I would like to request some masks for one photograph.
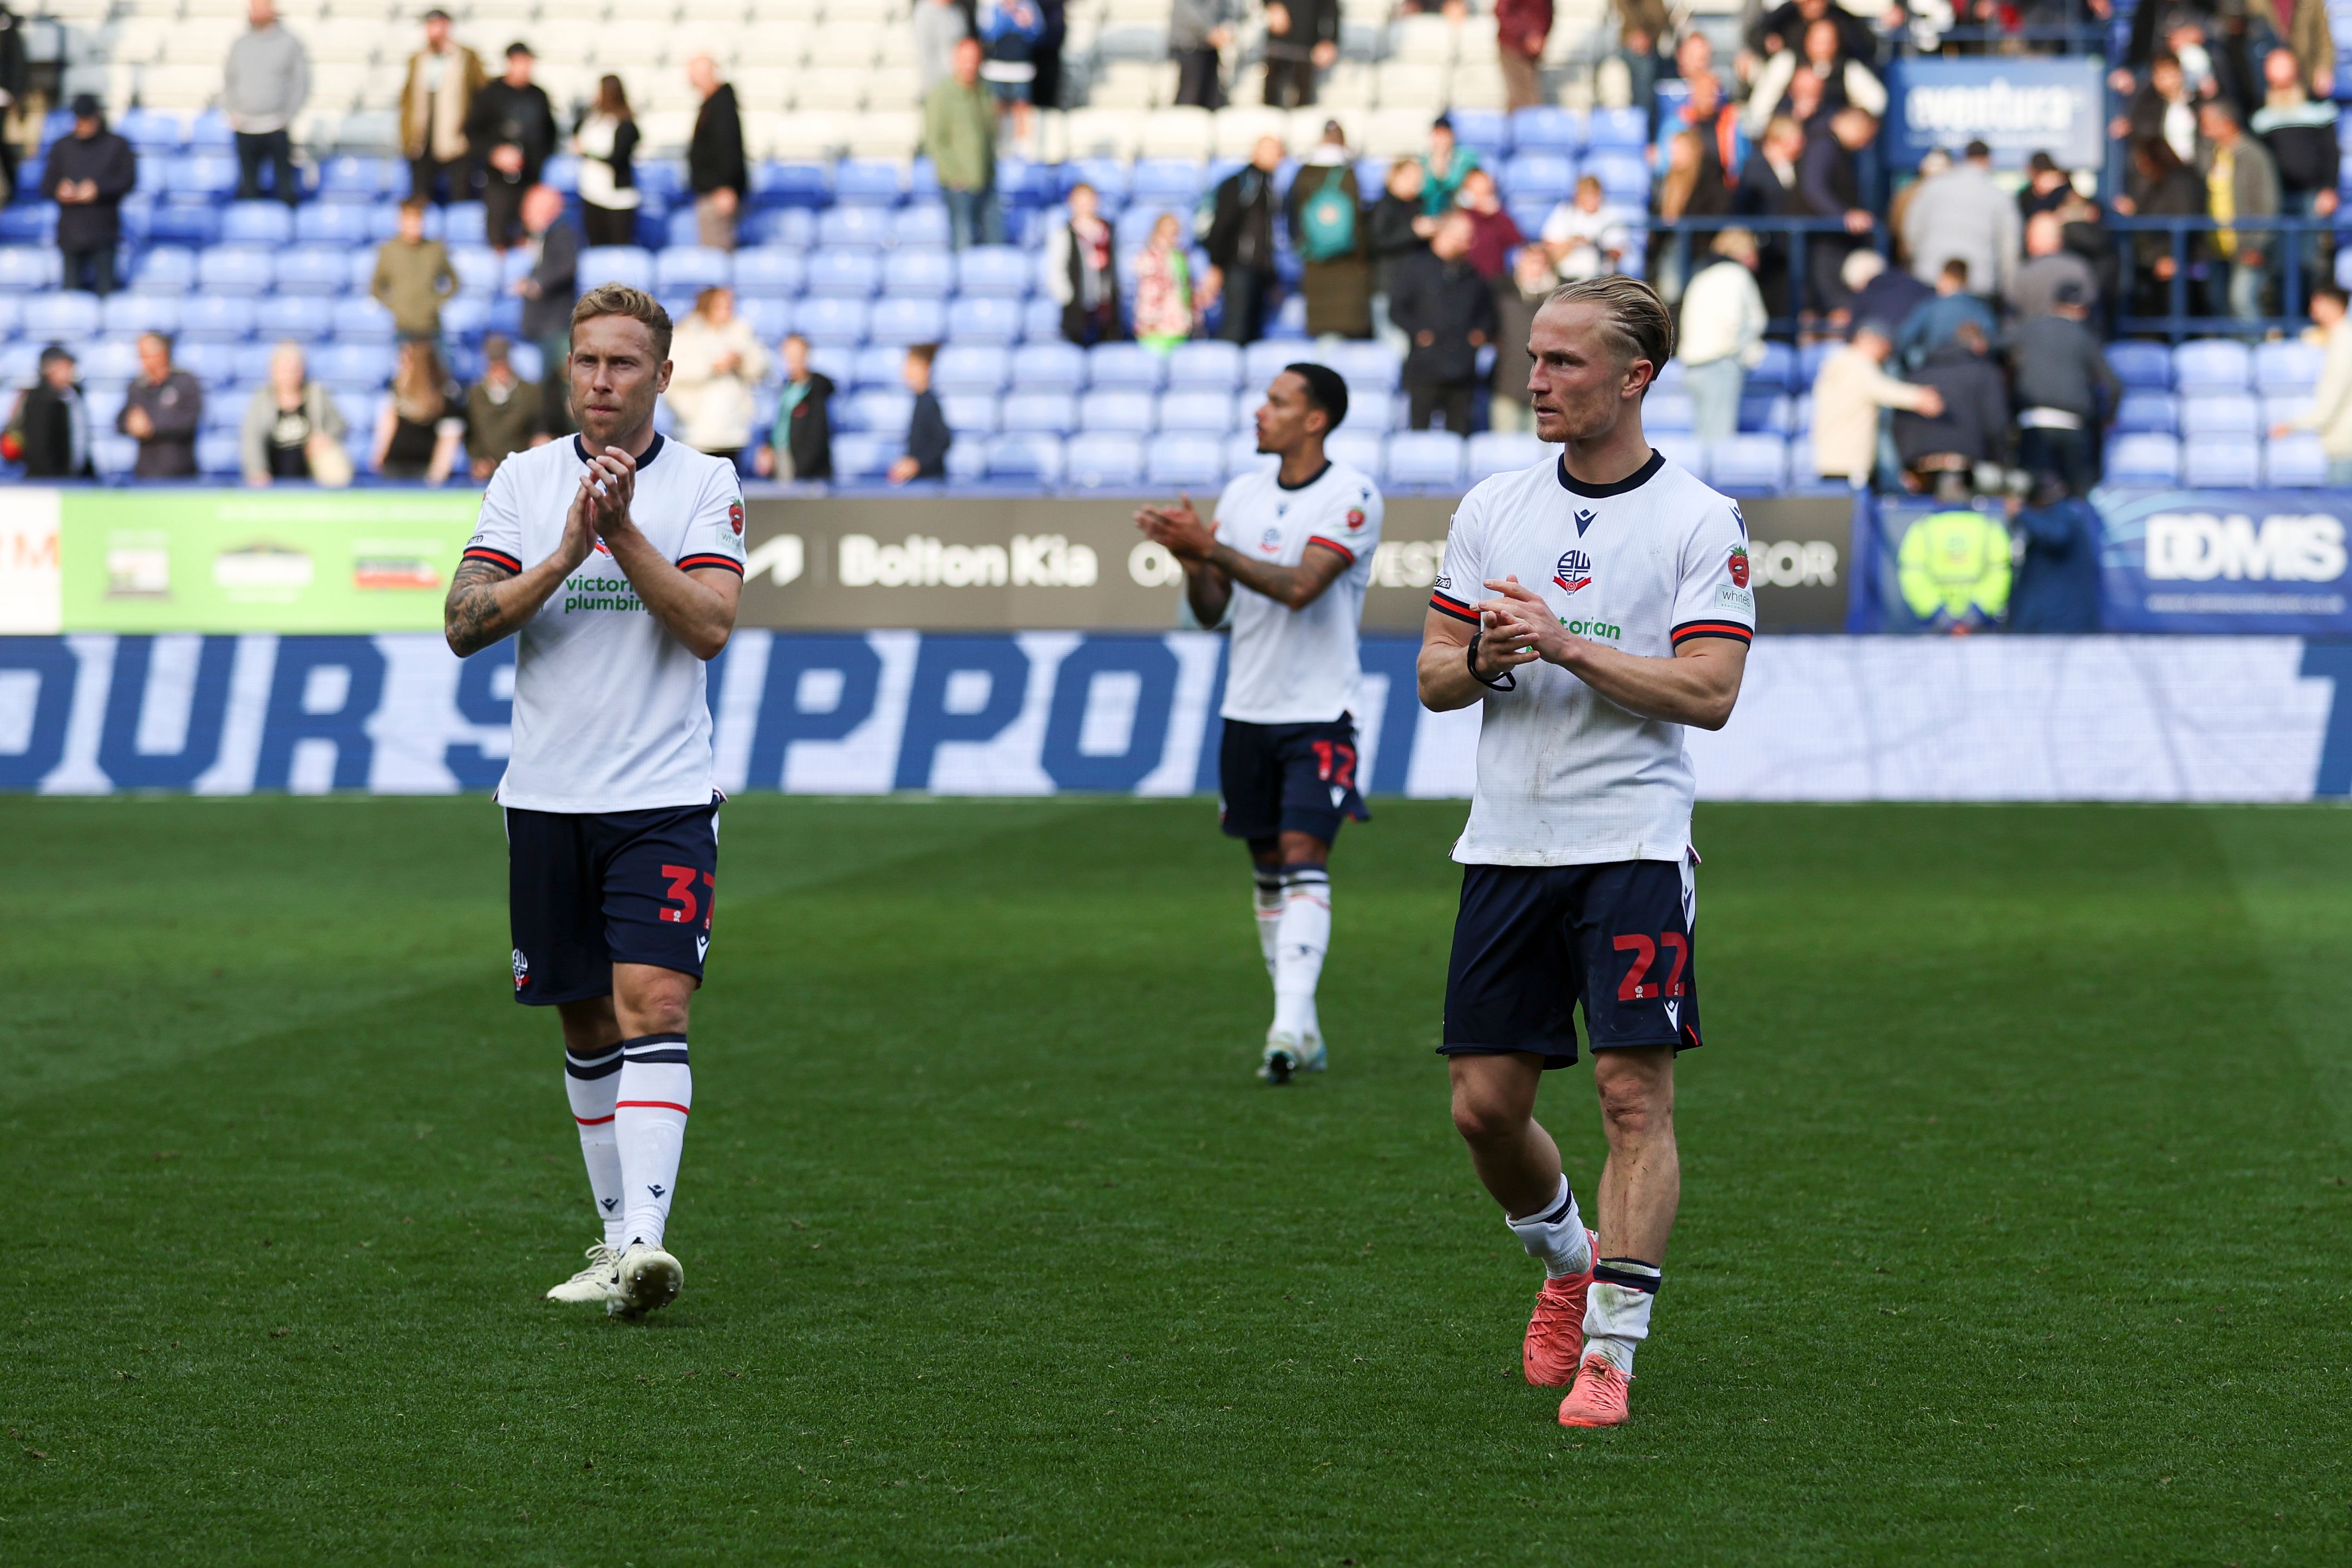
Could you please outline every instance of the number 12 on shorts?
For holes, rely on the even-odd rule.
[[[1615,937],[1613,946],[1618,952],[1634,954],[1617,992],[1617,999],[1623,1001],[1681,997],[1686,994],[1683,977],[1688,956],[1688,938],[1682,932],[1665,931],[1654,942],[1647,936],[1631,934]],[[1662,946],[1673,952],[1672,969],[1663,984],[1647,980]]]
[[[710,929],[710,914],[698,900],[694,888],[698,878],[704,887],[706,902],[716,881],[711,874],[699,872],[696,868],[665,864],[660,868],[661,874],[670,881],[667,896],[671,905],[659,911],[658,920],[670,923],[692,923],[700,912],[705,931]]]

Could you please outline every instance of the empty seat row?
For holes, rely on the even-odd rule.
[[[2184,440],[2166,433],[2138,432],[2116,435],[2107,445],[2105,479],[2111,485],[2134,488],[2183,486],[2200,489],[2311,488],[2326,484],[2327,460],[2315,435],[2297,434],[2259,443],[2239,436],[2193,436]]]
[[[2185,395],[2253,391],[2267,395],[2306,392],[2317,384],[2324,355],[2316,346],[2297,341],[2274,341],[2251,344],[2226,338],[2189,341],[2174,346],[2135,340],[2108,344],[2106,359],[2126,388],[2145,392],[2171,391]]]

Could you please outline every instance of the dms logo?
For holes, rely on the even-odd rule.
[[[1558,563],[1554,583],[1571,595],[1591,584],[1591,559],[1580,551],[1570,550],[1562,555]]]
[[[2279,514],[2264,518],[2259,527],[2245,514],[2220,517],[2204,513],[2158,513],[2147,520],[2146,573],[2151,580],[2331,582],[2344,575],[2347,563],[2344,523],[2328,514]]]

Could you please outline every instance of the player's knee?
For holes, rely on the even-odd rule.
[[[1453,1120],[1457,1131],[1465,1141],[1474,1144],[1506,1142],[1521,1134],[1527,1119],[1525,1112],[1508,1097],[1484,1091],[1476,1085],[1456,1084],[1453,1100]]]
[[[1611,1057],[1601,1055],[1596,1064],[1595,1085],[1604,1121],[1612,1135],[1638,1138],[1671,1121],[1671,1082],[1655,1072],[1630,1064],[1612,1066]]]

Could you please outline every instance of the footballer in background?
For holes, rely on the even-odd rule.
[[[631,1319],[669,1303],[683,1287],[683,1266],[664,1246],[692,1100],[688,1023],[711,939],[720,795],[714,785],[705,668],[731,636],[744,569],[743,507],[732,464],[667,440],[652,427],[656,400],[668,383],[671,321],[650,295],[611,283],[583,295],[572,318],[569,393],[579,436],[509,456],[494,472],[444,609],[448,646],[464,658],[517,634],[510,756],[498,793],[508,833],[514,999],[556,1009],[562,1030],[566,1091],[603,1230],[583,1269],[545,1293],[551,1300],[604,1304],[610,1314]]]
[[[1176,506],[1139,510],[1136,524],[1182,564],[1189,607],[1204,627],[1232,620],[1219,762],[1223,831],[1248,846],[1261,952],[1275,991],[1275,1016],[1262,1048],[1259,1078],[1277,1086],[1328,1064],[1315,997],[1332,929],[1328,860],[1343,820],[1369,818],[1360,791],[1352,704],[1360,678],[1358,630],[1384,510],[1381,494],[1367,475],[1325,455],[1325,439],[1347,416],[1348,392],[1343,377],[1320,363],[1292,363],[1273,379],[1255,419],[1258,451],[1277,457],[1276,466],[1232,479],[1205,523],[1184,495]]]

